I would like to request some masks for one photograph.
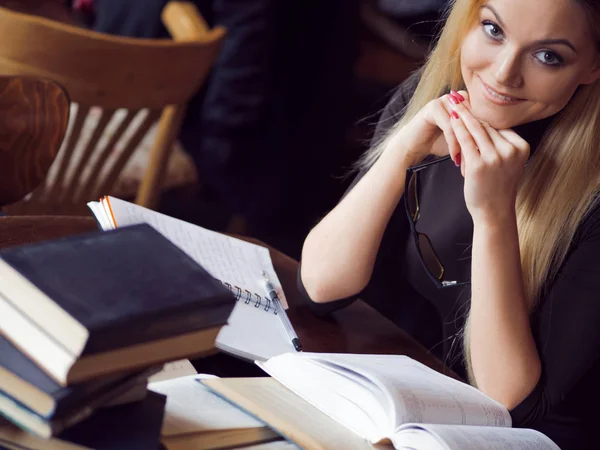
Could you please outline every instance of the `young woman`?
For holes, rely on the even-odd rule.
[[[301,289],[322,310],[340,307],[360,295],[446,361],[449,366],[511,411],[515,426],[538,428],[564,448],[588,448],[600,413],[595,405],[600,399],[600,208],[597,201],[600,177],[600,0],[455,0],[435,48],[423,70],[404,83],[385,110],[378,125],[373,149],[360,162],[361,171],[343,199],[310,233],[304,243],[299,281]]]

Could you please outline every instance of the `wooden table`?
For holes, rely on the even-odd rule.
[[[359,301],[325,318],[315,316],[301,297],[296,286],[296,275],[298,263],[286,255],[270,247],[270,252],[274,267],[280,279],[290,307],[288,313],[296,331],[303,344],[305,351],[319,352],[395,354],[405,354],[443,373],[449,373],[448,369],[437,359],[390,321],[363,302]],[[0,248],[52,239],[75,234],[98,230],[95,220],[89,217],[39,216],[0,216]],[[252,365],[229,356],[221,354],[206,360],[196,361],[195,367],[200,371],[211,373],[221,376],[238,376],[265,375],[262,371]]]

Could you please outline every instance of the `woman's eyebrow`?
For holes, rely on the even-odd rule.
[[[506,27],[499,15],[493,7],[488,4],[484,4],[481,8],[482,9],[487,9],[491,11],[495,17],[498,23],[502,28],[506,28]]]
[[[547,39],[545,40],[541,40],[537,41],[536,40],[534,44],[539,45],[563,45],[568,47],[577,55],[577,51],[571,42],[566,39]]]
[[[576,54],[578,53],[575,47],[569,40],[565,39],[546,39],[544,40],[535,41],[534,45],[563,45],[569,48]],[[496,20],[500,26],[504,29],[506,29],[506,26],[497,12],[490,4],[486,4],[481,7],[481,9],[487,9],[494,15]]]

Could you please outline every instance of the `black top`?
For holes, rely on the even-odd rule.
[[[536,388],[523,402],[511,411],[514,426],[538,429],[554,440],[562,449],[591,448],[594,427],[600,416],[596,405],[600,398],[600,207],[594,207],[581,223],[568,254],[556,278],[545,286],[544,295],[531,317],[531,326],[542,364],[542,376]],[[324,314],[350,303],[359,297],[374,307],[410,334],[461,376],[465,377],[461,335],[470,297],[470,286],[438,288],[426,274],[410,229],[402,197],[387,226],[376,260],[372,277],[366,288],[356,296],[325,304],[308,303],[317,314]],[[418,231],[427,234],[446,271],[447,279],[469,281],[473,224],[464,199],[464,179],[450,159],[419,172],[419,200],[421,211],[416,227]],[[399,88],[386,107],[377,126],[374,141],[378,140],[401,116],[418,83],[418,76],[413,76]],[[533,152],[553,119],[547,119],[516,127],[515,131],[528,141]],[[299,290],[309,299],[298,272]],[[362,171],[357,176],[348,191],[359,181],[366,171]]]

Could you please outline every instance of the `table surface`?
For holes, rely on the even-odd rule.
[[[249,238],[247,240],[264,245],[269,248],[274,267],[282,284],[289,306],[288,315],[303,345],[305,351],[318,352],[393,354],[403,354],[421,362],[436,370],[454,376],[439,360],[390,321],[361,300],[326,317],[315,316],[300,295],[296,283],[298,263],[286,255],[256,240]],[[1,216],[0,221],[0,248],[42,241],[97,230],[96,221],[90,217],[45,216]],[[243,367],[252,365],[245,363],[231,364],[227,371],[215,370],[215,366],[199,367],[203,371],[212,371],[221,376],[248,376]],[[216,364],[230,364],[221,359],[217,358]]]

